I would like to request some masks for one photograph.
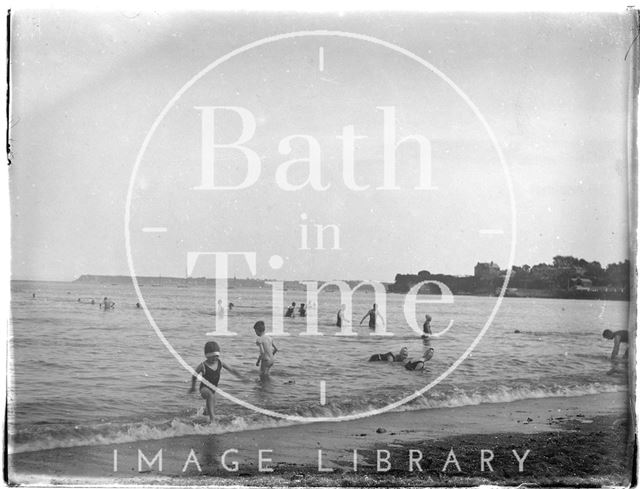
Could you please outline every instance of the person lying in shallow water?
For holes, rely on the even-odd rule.
[[[434,352],[434,348],[428,348],[425,352],[422,358],[417,360],[409,359],[404,365],[407,370],[423,370],[425,367],[425,363],[430,360],[433,356]]]
[[[376,361],[399,362],[404,362],[408,357],[408,347],[402,347],[397,355],[394,355],[391,351],[383,354],[375,354],[370,357],[368,361],[371,362]]]

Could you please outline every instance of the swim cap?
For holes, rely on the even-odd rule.
[[[206,358],[210,358],[214,356],[219,356],[220,354],[220,347],[218,343],[214,341],[211,341],[206,343],[204,349],[204,353]]]
[[[433,356],[434,352],[434,348],[430,348],[425,352],[424,357],[424,361],[429,361]]]

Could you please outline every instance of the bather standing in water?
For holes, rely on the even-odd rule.
[[[113,309],[115,306],[115,302],[111,300],[106,297],[105,296],[103,300],[99,305],[100,308],[106,311],[106,310]]]
[[[429,335],[429,337],[432,333],[430,324],[432,319],[430,315],[426,313],[425,317],[425,321],[423,325],[423,331],[424,335]]]
[[[369,328],[375,330],[376,326],[377,318],[379,318],[384,327],[384,320],[377,310],[377,304],[374,303],[372,308],[364,315],[359,324],[362,325],[362,322],[369,316]]]
[[[336,319],[336,327],[341,328],[343,323],[348,326],[350,322],[345,316],[346,306],[345,304],[341,304],[340,308],[337,312]]]

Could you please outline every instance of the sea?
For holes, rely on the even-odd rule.
[[[236,335],[213,337],[206,334],[215,330],[215,289],[211,287],[146,285],[141,290],[149,311],[173,352],[159,338],[143,310],[135,306],[139,300],[130,284],[13,281],[9,338],[8,394],[8,437],[10,453],[75,446],[96,445],[267,428],[308,420],[363,415],[398,403],[394,410],[423,410],[547,397],[576,396],[628,390],[626,374],[607,375],[612,344],[601,336],[604,329],[628,329],[629,302],[617,301],[505,298],[478,344],[451,373],[409,403],[403,400],[439,379],[477,340],[496,305],[497,297],[455,296],[452,304],[437,303],[432,296],[421,296],[415,312],[420,326],[426,313],[432,315],[432,333],[445,333],[426,342],[409,328],[404,314],[404,294],[386,295],[387,336],[372,336],[365,319],[362,328],[357,324],[375,300],[373,292],[363,287],[354,292],[352,310],[354,337],[340,336],[334,322],[341,302],[338,290],[321,292],[316,303],[319,335],[306,335],[306,318],[283,318],[286,336],[273,338],[278,350],[269,381],[260,381],[256,361],[259,353],[252,324],[262,319],[270,332],[273,314],[271,288],[231,288],[227,293],[235,306],[228,316],[229,331]],[[217,393],[214,424],[207,424],[199,392],[189,393],[191,374],[176,357],[194,368],[204,360],[203,345],[214,339],[220,344],[222,361],[240,374],[240,378],[223,369],[219,387],[241,404]],[[409,371],[400,363],[368,362],[372,353],[398,352],[405,345],[411,358],[420,358],[428,347],[435,352],[423,371]],[[306,302],[304,290],[285,290],[285,304]],[[102,311],[97,304],[106,296],[117,304],[113,310]],[[278,305],[274,314],[283,315]]]

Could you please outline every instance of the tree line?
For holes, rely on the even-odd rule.
[[[541,288],[556,287],[562,289],[567,289],[573,284],[581,285],[583,279],[589,280],[592,286],[601,287],[608,287],[628,289],[630,282],[630,261],[626,260],[622,262],[611,263],[604,267],[597,261],[589,261],[571,256],[556,255],[553,259],[552,264],[541,263],[530,267],[529,265],[513,266],[509,286],[516,288]]]

